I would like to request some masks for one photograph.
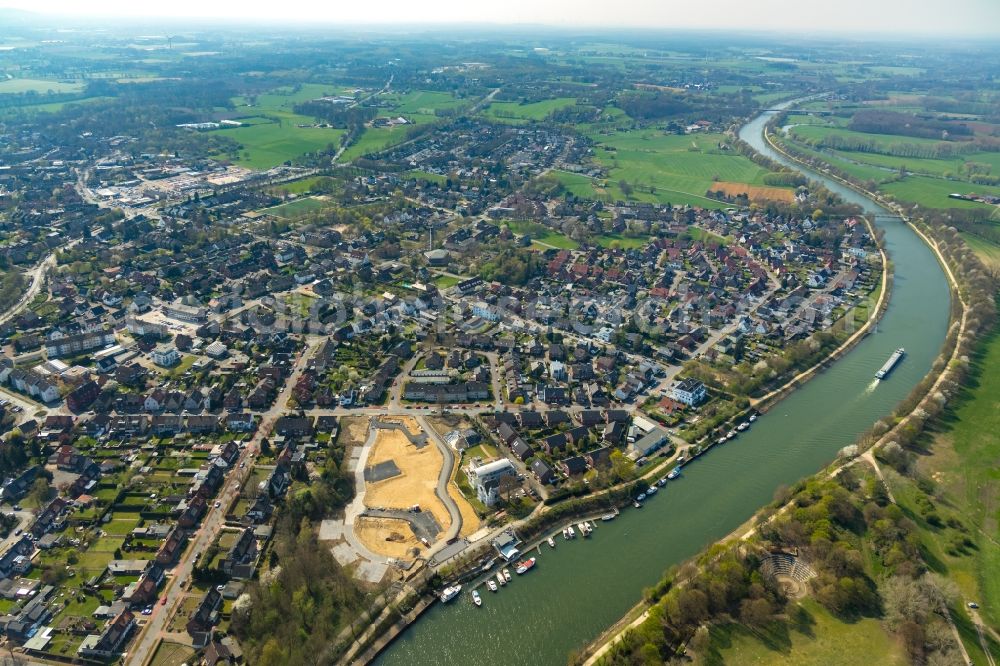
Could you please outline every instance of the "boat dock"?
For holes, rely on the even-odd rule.
[[[889,374],[906,352],[903,348],[899,348],[893,353],[882,367],[875,374],[876,379],[882,379]]]

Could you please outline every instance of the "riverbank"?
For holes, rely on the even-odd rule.
[[[861,460],[874,464],[872,453],[894,439],[900,430],[911,425],[926,402],[946,380],[948,367],[959,360],[960,350],[956,343],[942,369],[932,369],[927,376],[936,375],[934,382],[926,389],[915,407],[871,444],[863,455],[822,470],[813,476],[832,477]],[[953,272],[936,241],[911,221],[897,205],[886,201],[880,196],[832,174],[825,174],[898,215],[918,236],[933,253],[948,279],[949,291],[961,306],[957,337],[965,335],[968,308]],[[589,654],[584,666],[593,666],[630,630],[639,626],[647,619],[651,604],[645,600],[639,602],[622,618],[583,651],[583,655]],[[713,546],[721,546],[736,540],[746,541],[756,533],[759,521],[773,519],[789,509],[789,504],[776,507],[769,505],[755,513],[749,520],[725,537],[717,541]],[[883,312],[886,289],[883,287],[876,310],[878,314],[831,355],[839,357],[864,336],[870,323]],[[789,154],[774,142],[765,126],[763,137],[776,152],[808,171],[814,168]],[[888,263],[884,248],[880,242],[883,265],[883,286],[888,275]],[[780,400],[783,387],[765,397]],[[801,374],[812,376],[825,361]],[[875,234],[871,224],[866,218],[870,233]],[[955,324],[955,320],[949,320],[949,329]],[[786,387],[798,380],[798,375]]]
[[[927,245],[900,220],[878,217],[873,221],[893,262],[889,267],[894,276],[883,297],[884,312],[876,335],[860,336],[851,351],[770,405],[769,411],[736,439],[685,467],[683,477],[667,484],[645,508],[625,512],[584,545],[564,546],[543,554],[529,585],[518,585],[491,599],[488,607],[477,609],[472,603],[435,604],[376,661],[382,665],[422,666],[443,661],[485,665],[499,660],[514,665],[560,664],[634,609],[644,590],[657,585],[666,570],[687,560],[753,519],[756,507],[773,506],[774,488],[789,486],[828,467],[840,449],[871,431],[871,424],[891,414],[931,370],[947,336],[949,293],[947,279]],[[742,134],[745,141],[765,155],[787,162],[763,142],[762,129],[770,113],[753,120]],[[906,362],[894,371],[891,380],[876,382],[872,376],[892,351],[902,345],[907,349]],[[870,214],[882,214],[885,209],[828,179],[829,187]],[[472,645],[490,644],[489,653],[469,652]],[[545,521],[559,519],[559,508]],[[649,478],[658,472],[647,469],[642,476]]]

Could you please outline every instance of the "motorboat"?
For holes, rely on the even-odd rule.
[[[452,586],[447,587],[441,592],[440,599],[444,604],[456,597],[460,592],[462,588],[461,584],[457,584]]]

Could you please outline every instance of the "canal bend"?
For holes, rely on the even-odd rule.
[[[625,614],[670,566],[680,563],[731,532],[772,499],[775,489],[811,475],[832,461],[840,448],[852,443],[859,434],[893,409],[929,371],[946,337],[950,296],[945,275],[932,252],[905,223],[875,202],[834,181],[790,161],[774,151],[761,136],[765,125],[778,110],[761,114],[742,128],[739,136],[761,153],[802,173],[864,209],[884,233],[885,248],[893,264],[894,280],[888,307],[874,334],[868,336],[830,367],[781,401],[755,423],[751,430],[686,467],[683,478],[668,484],[640,510],[629,509],[613,522],[599,524],[592,538],[565,541],[559,536],[555,550],[542,544],[536,568],[495,594],[484,592],[483,608],[476,608],[465,594],[448,605],[436,604],[408,629],[375,661],[382,665],[435,666],[439,664],[563,666],[570,651],[581,648]],[[874,373],[898,347],[906,348],[906,356],[885,381],[875,382]]]

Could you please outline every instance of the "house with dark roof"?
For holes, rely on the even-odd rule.
[[[517,458],[523,462],[534,455],[534,451],[522,438],[518,437],[513,442],[510,447],[512,452]]]
[[[77,653],[82,658],[90,659],[109,660],[120,653],[126,641],[136,626],[135,617],[130,611],[124,610],[107,624],[101,634],[97,635],[92,634],[87,636],[79,646]]]
[[[553,469],[546,463],[539,459],[535,459],[531,465],[531,470],[540,483],[547,484],[552,483],[556,478]]]
[[[219,622],[220,616],[219,610],[223,602],[221,593],[212,587],[205,595],[191,614],[186,625],[187,633],[191,636],[194,647],[201,648],[208,644],[212,636],[213,627]]]
[[[249,579],[253,574],[258,549],[253,527],[248,527],[242,531],[236,542],[219,564],[219,568],[231,577],[238,579]]]
[[[584,473],[588,467],[587,460],[582,456],[578,455],[563,460],[558,463],[561,470],[568,476],[572,476]]]

